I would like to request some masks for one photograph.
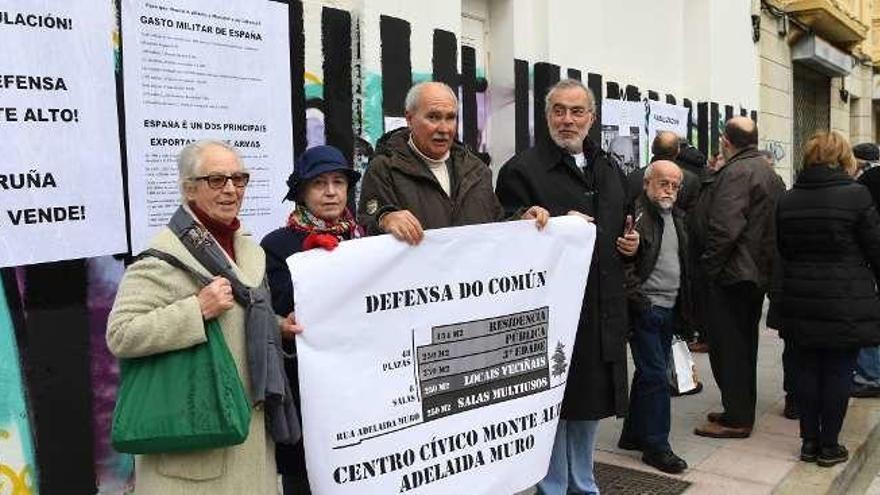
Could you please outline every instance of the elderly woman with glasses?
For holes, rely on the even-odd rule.
[[[204,140],[193,143],[182,150],[178,158],[179,180],[183,202],[167,226],[151,239],[149,246],[154,255],[140,257],[128,268],[120,286],[108,324],[107,343],[114,355],[121,358],[136,358],[189,348],[206,342],[205,320],[217,319],[247,395],[253,402],[249,432],[243,443],[224,448],[136,456],[136,493],[141,494],[202,494],[277,493],[277,480],[274,449],[275,441],[293,443],[299,439],[299,427],[289,390],[285,401],[265,394],[257,378],[268,374],[286,386],[283,368],[277,359],[273,376],[273,365],[253,358],[250,350],[267,342],[252,342],[254,321],[236,297],[230,279],[236,279],[249,288],[262,288],[266,274],[266,258],[263,251],[242,227],[238,218],[249,177],[237,152],[224,142]],[[274,317],[270,310],[262,328],[270,341],[277,335],[298,331],[291,319]],[[202,280],[212,280],[206,286],[193,275],[193,271],[202,274]],[[219,263],[225,276],[217,276],[215,268]]]
[[[267,273],[272,293],[273,307],[278,315],[287,315],[293,313],[295,296],[293,292],[291,277],[286,260],[293,254],[318,247],[329,250],[335,249],[339,242],[360,237],[364,235],[347,206],[349,192],[360,178],[360,174],[354,170],[339,150],[331,146],[317,146],[305,151],[295,165],[294,172],[288,180],[289,191],[285,199],[296,202],[294,211],[290,214],[287,225],[268,234],[261,243],[267,254]],[[303,446],[302,441],[294,446],[277,446],[276,459],[282,478],[285,495],[310,494],[305,462]],[[296,360],[288,360],[287,371],[295,396],[299,402],[299,392]],[[293,340],[289,340],[284,344],[293,351]]]

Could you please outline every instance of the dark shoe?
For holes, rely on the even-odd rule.
[[[818,457],[819,450],[819,446],[817,440],[810,440],[804,439],[802,443],[801,451],[800,456],[800,460],[806,462],[816,462]]]
[[[875,398],[880,397],[880,387],[868,385],[854,384],[851,391],[851,397],[858,398]]]
[[[708,422],[694,430],[694,433],[699,436],[715,438],[745,438],[749,437],[752,431],[752,427],[737,427],[725,426],[721,424],[712,422]]]
[[[643,462],[663,472],[671,474],[678,474],[689,468],[686,462],[675,454],[670,450],[658,452],[645,452],[642,457]]]
[[[708,343],[702,342],[692,342],[688,344],[688,349],[693,353],[709,353],[709,347]]]
[[[696,387],[686,392],[678,393],[677,391],[670,395],[674,397],[694,395],[701,393],[703,389],[703,385],[701,382],[697,382]]]
[[[785,403],[783,412],[783,416],[788,419],[793,420],[799,419],[799,414],[797,406],[795,401],[790,395],[786,395],[785,399]]]
[[[833,446],[826,447],[824,446],[819,449],[817,460],[817,464],[822,467],[830,467],[840,463],[846,462],[848,459],[848,450],[843,446],[838,444]]]
[[[720,424],[723,420],[724,414],[723,412],[709,412],[707,415],[707,420],[712,423],[716,423]]]
[[[617,444],[618,448],[623,450],[638,451],[642,450],[641,444],[637,441],[632,439],[621,436]]]

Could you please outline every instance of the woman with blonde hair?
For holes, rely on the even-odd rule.
[[[816,133],[805,145],[803,168],[794,186],[779,202],[777,213],[777,240],[783,267],[782,298],[782,318],[786,334],[795,347],[796,387],[802,441],[801,460],[827,467],[847,461],[849,451],[837,441],[847,409],[851,378],[858,351],[861,347],[880,344],[880,299],[877,294],[876,281],[880,275],[880,219],[868,189],[853,180],[856,164],[848,140],[837,131]]]

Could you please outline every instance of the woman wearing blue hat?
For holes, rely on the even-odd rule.
[[[295,164],[294,171],[287,181],[289,191],[285,199],[295,202],[295,208],[289,217],[287,225],[272,232],[263,239],[261,244],[266,253],[266,274],[271,289],[274,311],[279,315],[289,315],[294,309],[294,297],[291,278],[286,259],[293,254],[318,247],[329,250],[334,249],[340,241],[361,237],[364,233],[347,206],[348,192],[360,178],[360,173],[354,170],[339,150],[331,146],[317,146],[306,151]],[[285,495],[310,494],[302,440],[295,446],[277,445],[276,450],[276,462],[282,477]],[[286,362],[287,373],[295,400],[299,404],[299,394],[296,359],[291,359]],[[292,350],[294,331],[285,336],[287,350]]]

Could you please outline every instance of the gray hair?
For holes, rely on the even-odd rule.
[[[185,194],[184,185],[190,179],[198,175],[202,164],[202,155],[205,150],[211,147],[219,147],[228,151],[234,154],[240,166],[242,165],[242,160],[240,155],[235,148],[223,141],[214,139],[203,139],[191,143],[186,146],[179,152],[177,160],[178,174],[178,182],[181,195],[185,201]]]
[[[446,84],[438,81],[425,81],[413,85],[408,91],[405,98],[405,111],[409,113],[415,113],[417,110],[421,99],[422,91],[430,85],[438,85],[447,91],[455,103],[458,107],[458,99],[456,94],[452,88]]]
[[[650,180],[653,175],[654,171],[654,164],[661,162],[667,162],[675,166],[679,173],[679,175],[683,180],[683,172],[681,168],[674,162],[670,160],[658,160],[651,163],[646,167],[644,174],[644,181]]]
[[[595,113],[596,109],[596,99],[594,94],[591,89],[578,80],[569,78],[561,80],[553,85],[548,91],[545,97],[545,115],[549,115],[552,109],[551,100],[554,93],[559,90],[562,90],[578,88],[582,89],[587,95],[589,102],[588,109],[591,113]]]

